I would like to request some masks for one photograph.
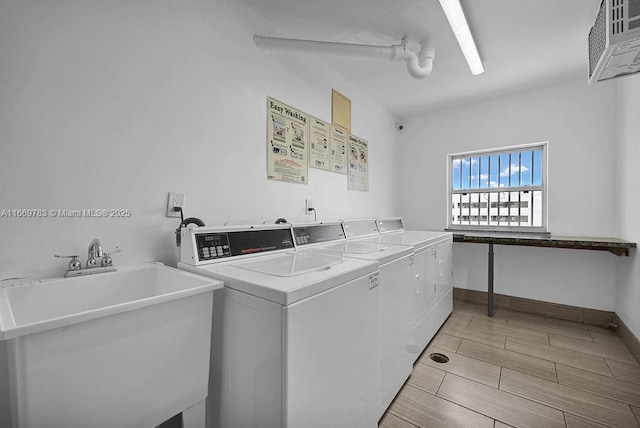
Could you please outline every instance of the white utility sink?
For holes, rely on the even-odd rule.
[[[155,426],[192,406],[204,409],[202,402],[207,396],[213,290],[223,287],[221,282],[154,263],[111,272],[70,278],[46,280],[26,285],[3,286],[0,290],[0,338],[8,344],[12,417],[14,427],[126,427]]]

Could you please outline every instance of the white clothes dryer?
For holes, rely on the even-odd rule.
[[[262,225],[249,228],[219,227],[190,228],[183,231],[179,268],[224,281],[225,286],[216,292],[214,303],[209,393],[207,400],[207,427],[295,428],[300,427],[377,427],[377,401],[378,271],[376,262],[343,258],[339,256],[295,251],[290,225]]]
[[[400,217],[377,219],[378,237],[369,239],[375,242],[402,245],[410,245],[414,247],[414,262],[415,274],[420,276],[415,290],[413,312],[413,328],[414,344],[419,350],[418,355],[421,353],[451,313],[453,308],[452,271],[452,246],[453,240],[451,232],[405,230],[403,222]]]
[[[377,261],[380,274],[379,291],[379,346],[378,417],[381,417],[411,373],[416,356],[410,352],[415,352],[410,346],[412,342],[410,313],[412,281],[410,263],[410,258],[413,251],[412,247],[378,243],[346,240],[341,222],[294,225],[293,230],[297,250],[330,255],[339,255],[343,258]],[[375,230],[375,220],[371,222]]]

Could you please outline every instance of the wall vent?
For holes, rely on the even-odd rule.
[[[595,82],[614,78],[636,73],[640,71],[640,0],[602,0],[601,4],[588,37],[589,59],[588,80],[590,84]]]

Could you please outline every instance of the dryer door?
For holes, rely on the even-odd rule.
[[[437,298],[438,300],[450,290],[452,285],[452,240],[448,240],[437,245],[436,254],[437,262],[437,275],[436,279],[437,287]]]
[[[414,296],[413,300],[414,310],[413,325],[415,326],[426,314],[432,307],[435,301],[436,289],[436,283],[434,275],[436,259],[435,249],[424,249],[414,254],[414,262],[412,275],[414,276],[414,286],[413,290]]]

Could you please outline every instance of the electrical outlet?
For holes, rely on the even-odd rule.
[[[181,193],[168,193],[167,207],[166,216],[169,217],[174,217],[181,218],[180,211],[174,211],[174,207],[181,207],[184,211],[185,205],[185,195]]]
[[[309,199],[305,199],[305,214],[310,215],[312,214],[313,210],[312,200]]]

